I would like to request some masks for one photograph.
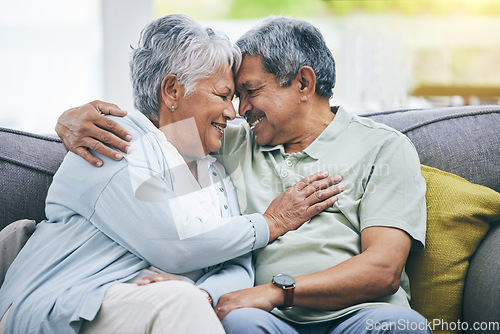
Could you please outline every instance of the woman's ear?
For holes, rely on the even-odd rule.
[[[180,92],[180,86],[176,74],[169,73],[162,81],[160,95],[161,93],[161,100],[164,102],[169,110],[173,104],[178,100]]]
[[[299,70],[297,75],[300,86],[300,92],[302,96],[301,99],[302,102],[305,102],[315,94],[316,82],[316,76],[314,70],[309,66],[302,66]]]

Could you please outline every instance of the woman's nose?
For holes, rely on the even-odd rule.
[[[232,101],[229,101],[229,105],[230,104],[228,107],[224,109],[223,116],[230,120],[231,120],[235,119],[236,115],[235,109],[233,104]]]

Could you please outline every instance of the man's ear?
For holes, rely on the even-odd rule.
[[[301,102],[305,102],[315,94],[316,82],[316,76],[314,70],[309,66],[302,66],[299,70],[297,75],[300,86],[300,92],[302,95]]]
[[[161,99],[169,109],[175,104],[179,97],[180,91],[180,85],[177,78],[175,74],[170,73],[162,80],[160,95],[161,93]]]

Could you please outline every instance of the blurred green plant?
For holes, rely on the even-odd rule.
[[[500,1],[496,0],[323,0],[332,15],[347,15],[355,13],[397,13],[407,15],[434,15],[438,16],[453,15],[486,16],[495,16],[500,15]]]
[[[283,15],[308,18],[325,15],[329,15],[328,4],[321,0],[223,0],[154,0],[154,6],[155,16],[158,17],[174,13],[185,13],[197,19],[248,19],[261,18],[270,15]]]
[[[315,17],[323,15],[328,6],[324,1],[318,0],[254,0],[250,1],[246,0],[232,0],[231,8],[228,14],[228,18],[242,19],[247,18],[259,18],[271,15],[283,15],[299,17]]]
[[[479,16],[500,16],[500,0],[494,0],[251,0],[154,0],[155,12],[157,17],[173,13],[186,13],[198,19],[246,19],[259,18],[271,15],[285,15],[308,18],[332,15],[339,16],[348,15],[356,13],[396,13],[410,16],[417,15],[428,15],[439,16],[456,15]]]

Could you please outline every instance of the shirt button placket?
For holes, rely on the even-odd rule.
[[[289,175],[289,171],[293,164],[291,160],[288,158],[286,158],[284,162],[284,165],[281,172],[281,177],[283,178],[287,178]]]

